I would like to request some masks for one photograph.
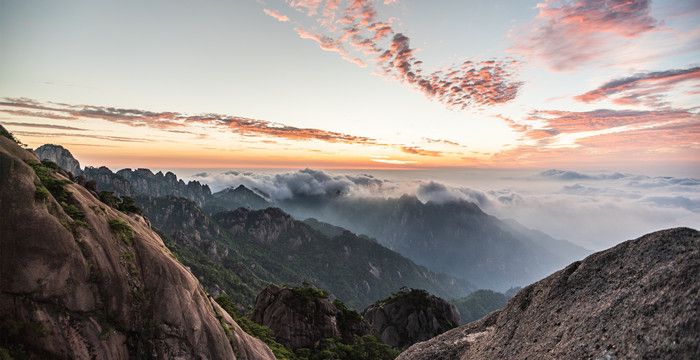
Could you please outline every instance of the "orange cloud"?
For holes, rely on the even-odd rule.
[[[176,112],[156,112],[134,109],[124,109],[111,107],[61,104],[44,104],[28,99],[4,99],[0,104],[0,112],[12,114],[24,109],[37,109],[27,114],[22,113],[19,115],[53,119],[78,119],[82,118],[97,119],[134,126],[143,126],[170,131],[187,132],[187,126],[191,124],[202,124],[218,128],[224,128],[244,136],[267,136],[295,140],[316,140],[334,143],[354,143],[377,144],[376,140],[367,137],[357,136],[319,129],[294,127],[262,120],[219,114],[189,115]]]

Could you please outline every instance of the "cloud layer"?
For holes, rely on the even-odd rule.
[[[315,140],[334,143],[353,143],[376,144],[375,140],[367,137],[357,136],[319,129],[295,127],[267,121],[229,115],[215,114],[191,115],[174,112],[155,112],[143,110],[98,106],[49,103],[42,103],[29,99],[4,98],[0,103],[0,112],[16,115],[50,119],[70,120],[85,119],[98,119],[138,127],[149,127],[168,131],[181,132],[187,132],[188,125],[203,125],[226,130],[245,136],[258,137],[263,136],[294,140]]]
[[[429,181],[403,180],[387,180],[368,174],[333,174],[318,170],[306,169],[300,171],[277,174],[262,174],[250,172],[200,173],[193,178],[209,184],[215,190],[242,184],[281,204],[305,204],[308,200],[327,201],[351,197],[355,199],[397,197],[407,194],[415,196],[423,202],[439,202],[468,201],[476,204],[486,212],[501,218],[512,218],[529,227],[544,231],[555,237],[571,240],[592,249],[600,249],[654,230],[677,226],[700,227],[700,180],[692,178],[656,177],[615,172],[605,173],[588,173],[576,171],[552,169],[534,174],[514,176],[507,172],[493,171],[483,172],[463,179],[463,184],[448,184],[437,178]]]

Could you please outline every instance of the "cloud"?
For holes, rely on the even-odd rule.
[[[539,177],[557,180],[610,180],[621,179],[629,176],[618,172],[614,173],[606,174],[589,175],[574,171],[561,170],[557,169],[549,169],[538,174]]]
[[[418,147],[408,146],[401,146],[400,148],[402,152],[423,156],[427,156],[436,157],[442,156],[442,153],[438,151],[429,150]]]
[[[74,133],[41,132],[13,131],[13,134],[19,136],[37,137],[52,138],[58,137],[81,138],[86,138],[102,140],[122,142],[136,142],[140,143],[149,142],[153,141],[153,140],[142,138],[113,136],[92,134]]]
[[[333,143],[351,143],[378,144],[374,139],[318,129],[294,127],[268,121],[228,115],[216,114],[190,115],[177,112],[153,112],[144,110],[85,105],[56,104],[52,103],[44,104],[28,99],[17,99],[7,98],[0,102],[0,112],[11,113],[19,109],[31,109],[43,111],[39,113],[33,112],[31,117],[38,117],[55,119],[57,114],[59,119],[77,119],[81,118],[96,119],[138,127],[147,127],[170,131],[186,131],[189,125],[197,124],[230,131],[245,136],[255,137],[266,136],[294,140],[315,140]],[[49,112],[46,116],[41,116],[45,112]]]
[[[530,31],[516,37],[515,51],[522,54],[543,59],[554,70],[570,70],[601,57],[612,48],[616,41],[632,39],[657,28],[659,24],[650,14],[650,0],[579,0],[573,1],[547,0],[536,5],[539,11]]]
[[[320,215],[305,212],[294,205],[308,204],[307,200],[339,200],[351,198],[355,201],[396,198],[404,194],[414,195],[422,202],[446,203],[467,201],[476,204],[487,213],[503,219],[511,218],[531,228],[541,230],[555,237],[574,241],[592,249],[600,249],[654,230],[676,226],[700,227],[700,180],[691,178],[655,177],[615,172],[605,173],[591,173],[572,170],[552,170],[549,177],[532,174],[513,177],[511,172],[488,171],[462,179],[464,185],[448,185],[437,179],[429,181],[401,180],[386,180],[370,175],[330,173],[318,170],[306,169],[300,171],[276,174],[230,171],[218,174],[206,173],[197,174],[196,179],[209,184],[214,190],[242,184],[265,195],[282,206],[289,206],[309,216]],[[654,187],[641,187],[634,181],[658,185]],[[482,190],[472,181],[477,181],[490,190]],[[572,183],[562,183],[561,174]]]
[[[443,184],[433,181],[425,183],[420,183],[415,192],[416,197],[423,202],[429,202],[442,203],[466,201],[469,202],[474,203],[481,207],[489,206],[491,202],[486,194],[482,192],[464,187],[449,187]]]
[[[294,29],[301,38],[311,40],[317,43],[322,50],[339,54],[343,59],[364,68],[366,64],[363,60],[356,57],[352,57],[340,41],[327,36],[310,32],[302,28],[298,27]]]
[[[85,129],[78,128],[74,127],[58,125],[50,124],[31,123],[17,122],[7,122],[5,121],[1,123],[6,126],[30,127],[33,128],[41,128],[48,129],[63,130],[84,131]]]
[[[273,201],[282,201],[290,199],[330,199],[347,196],[371,196],[393,191],[394,185],[390,181],[377,178],[368,174],[349,175],[351,174],[335,175],[322,171],[307,168],[299,171],[279,174],[262,174],[247,172],[230,171],[217,174],[207,173],[200,173],[193,176],[199,180],[208,184],[215,191],[231,186],[243,185],[258,192]]]
[[[331,0],[326,2],[320,13],[321,5],[320,1],[287,1],[291,7],[300,10],[316,20],[321,28],[315,32],[298,26],[293,28],[301,38],[315,41],[322,50],[337,53],[344,59],[362,67],[372,64],[379,69],[380,74],[396,79],[416,89],[428,97],[454,109],[464,109],[472,107],[490,106],[507,102],[515,98],[522,84],[512,79],[518,63],[513,59],[476,61],[466,60],[439,70],[429,72],[423,69],[423,61],[417,58],[415,49],[411,47],[409,37],[393,28],[392,21],[377,20],[377,11],[370,0],[350,0],[342,6],[340,1]]]
[[[644,201],[652,203],[659,206],[673,208],[684,208],[688,210],[696,213],[700,212],[700,199],[691,199],[686,197],[680,196],[654,196],[650,197],[647,197]]]
[[[278,12],[272,9],[268,9],[266,8],[262,10],[264,11],[263,12],[269,16],[281,22],[285,22],[289,21],[289,17]]]
[[[669,106],[665,100],[666,94],[675,85],[686,82],[700,82],[700,67],[693,67],[686,69],[678,69],[654,72],[641,73],[628,77],[612,80],[595,89],[575,97],[576,100],[588,103],[608,99],[619,105],[633,105],[642,104],[653,107]]]

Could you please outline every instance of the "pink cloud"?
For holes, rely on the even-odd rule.
[[[628,77],[610,81],[595,89],[575,97],[576,100],[588,103],[611,98],[614,103],[624,105],[632,105],[643,104],[654,107],[660,107],[668,104],[664,101],[666,93],[672,89],[677,84],[688,82],[700,82],[700,67],[692,67],[694,68],[669,70],[665,71],[641,73]]]
[[[272,17],[281,22],[285,22],[289,21],[289,17],[271,9],[263,9],[263,12],[269,16]]]
[[[344,59],[362,67],[366,67],[368,61],[382,70],[382,74],[396,79],[417,89],[427,97],[445,104],[448,108],[463,109],[471,107],[489,106],[508,102],[516,97],[521,83],[513,80],[517,63],[513,60],[466,61],[439,71],[424,71],[423,62],[415,56],[415,50],[410,47],[410,40],[405,34],[396,32],[389,21],[377,20],[377,12],[372,2],[367,0],[349,0],[342,8],[339,1],[332,0],[325,3],[321,15],[316,14],[321,4],[316,2],[293,1],[289,2],[292,7],[305,10],[310,17],[317,19],[322,29],[313,32],[299,27],[294,29],[302,39],[308,39],[316,42],[322,50],[337,53]],[[356,57],[353,52],[359,53]]]
[[[543,59],[554,70],[570,70],[601,57],[620,38],[630,39],[655,29],[659,24],[650,14],[650,0],[579,0],[575,1],[547,0],[537,5],[539,13],[533,24],[530,32],[516,38],[515,52]]]

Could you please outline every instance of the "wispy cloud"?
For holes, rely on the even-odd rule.
[[[269,16],[272,17],[281,22],[285,22],[289,21],[289,17],[278,12],[276,10],[270,9],[265,8],[264,10],[263,8],[263,12]]]
[[[515,52],[542,59],[554,70],[570,70],[601,57],[620,39],[632,39],[657,28],[659,24],[650,14],[650,0],[579,0],[575,1],[547,0],[538,4],[539,14],[531,25],[531,31],[515,37],[516,41]]]
[[[76,105],[49,103],[45,104],[29,99],[6,99],[0,102],[0,112],[18,115],[18,111],[29,109],[36,110],[29,113],[20,115],[38,118],[59,119],[98,119],[138,127],[142,126],[170,131],[180,131],[188,132],[187,125],[198,124],[231,131],[241,135],[254,137],[265,136],[294,140],[316,140],[334,143],[353,143],[376,144],[376,140],[371,138],[312,128],[302,128],[261,120],[229,115],[215,114],[191,115],[175,112],[154,112],[145,110],[85,105]]]
[[[513,59],[476,61],[465,60],[457,64],[434,71],[425,71],[423,61],[416,56],[416,49],[411,47],[409,37],[395,29],[391,20],[379,20],[374,5],[370,0],[351,0],[344,4],[335,0],[327,1],[322,7],[320,1],[307,1],[287,1],[288,5],[314,19],[320,24],[320,29],[312,31],[302,26],[295,26],[295,30],[301,38],[316,41],[321,49],[339,54],[342,58],[362,67],[372,64],[384,75],[398,80],[418,90],[428,97],[455,109],[464,109],[472,107],[490,106],[507,102],[515,98],[522,83],[512,79],[518,64]]]
[[[666,94],[675,86],[682,83],[700,83],[700,67],[693,67],[686,69],[677,69],[662,71],[641,73],[631,76],[610,81],[595,89],[575,97],[576,100],[589,103],[606,99],[611,99],[615,104],[622,105],[634,105],[643,104],[652,107],[660,107],[670,105],[666,101]]]

